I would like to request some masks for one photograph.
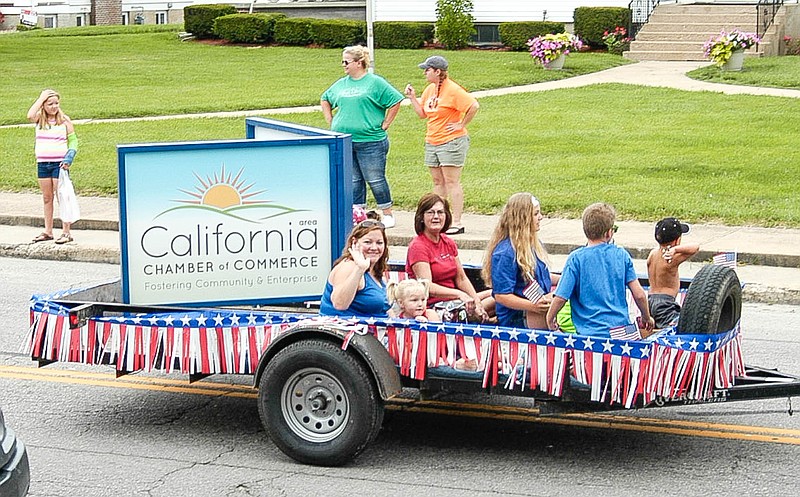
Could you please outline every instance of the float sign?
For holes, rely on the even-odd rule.
[[[120,202],[123,296],[125,303],[143,305],[199,305],[280,303],[319,299],[333,260],[339,254],[351,220],[349,182],[349,162],[344,150],[350,151],[349,135],[344,137],[310,136],[294,140],[281,139],[129,145],[119,146]]]

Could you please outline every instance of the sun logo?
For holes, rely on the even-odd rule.
[[[254,222],[289,213],[302,211],[306,209],[297,209],[275,204],[268,200],[262,200],[253,198],[267,191],[263,190],[249,192],[255,184],[242,178],[243,168],[234,175],[226,172],[224,163],[219,173],[203,178],[195,172],[194,175],[198,182],[193,191],[177,189],[192,198],[186,199],[177,199],[173,201],[184,205],[168,209],[155,216],[159,217],[175,210],[197,209],[214,212],[245,221]],[[269,215],[254,218],[246,217],[250,214],[262,214],[264,209],[270,209]]]
[[[251,201],[245,200],[265,192],[265,190],[250,193],[246,193],[254,186],[254,182],[244,187],[245,180],[241,179],[243,168],[233,177],[231,173],[226,176],[224,163],[219,174],[215,173],[213,177],[209,176],[205,180],[196,173],[194,175],[200,183],[195,188],[196,192],[184,190],[178,190],[196,199],[194,200],[175,200],[181,203],[196,204],[213,207],[223,210],[233,207],[248,204],[259,204],[269,202],[257,200]]]

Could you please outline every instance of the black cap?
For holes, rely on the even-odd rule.
[[[673,217],[665,218],[658,222],[655,227],[655,238],[658,243],[663,244],[672,242],[676,240],[684,234],[689,232],[690,226],[687,224],[682,223],[677,219]]]

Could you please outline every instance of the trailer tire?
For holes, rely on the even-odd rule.
[[[690,285],[681,311],[677,327],[678,334],[715,334],[724,332],[734,328],[741,316],[742,299],[741,286],[735,271],[727,267],[716,265],[707,265],[702,268],[693,279]]]
[[[339,466],[352,460],[376,437],[382,424],[384,408],[371,372],[354,353],[342,349],[340,345],[324,339],[305,339],[291,344],[277,353],[268,363],[259,383],[258,407],[262,422],[271,439],[285,454],[301,463],[324,466]]]

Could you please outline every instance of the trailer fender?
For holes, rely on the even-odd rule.
[[[402,389],[400,377],[395,364],[385,348],[372,334],[354,334],[347,344],[347,350],[352,350],[367,366],[372,373],[380,395],[384,401],[398,394]],[[312,338],[324,338],[341,345],[350,331],[322,325],[323,326],[303,326],[283,334],[273,341],[261,356],[254,378],[254,387],[258,387],[262,375],[271,359],[281,350],[293,343]]]

